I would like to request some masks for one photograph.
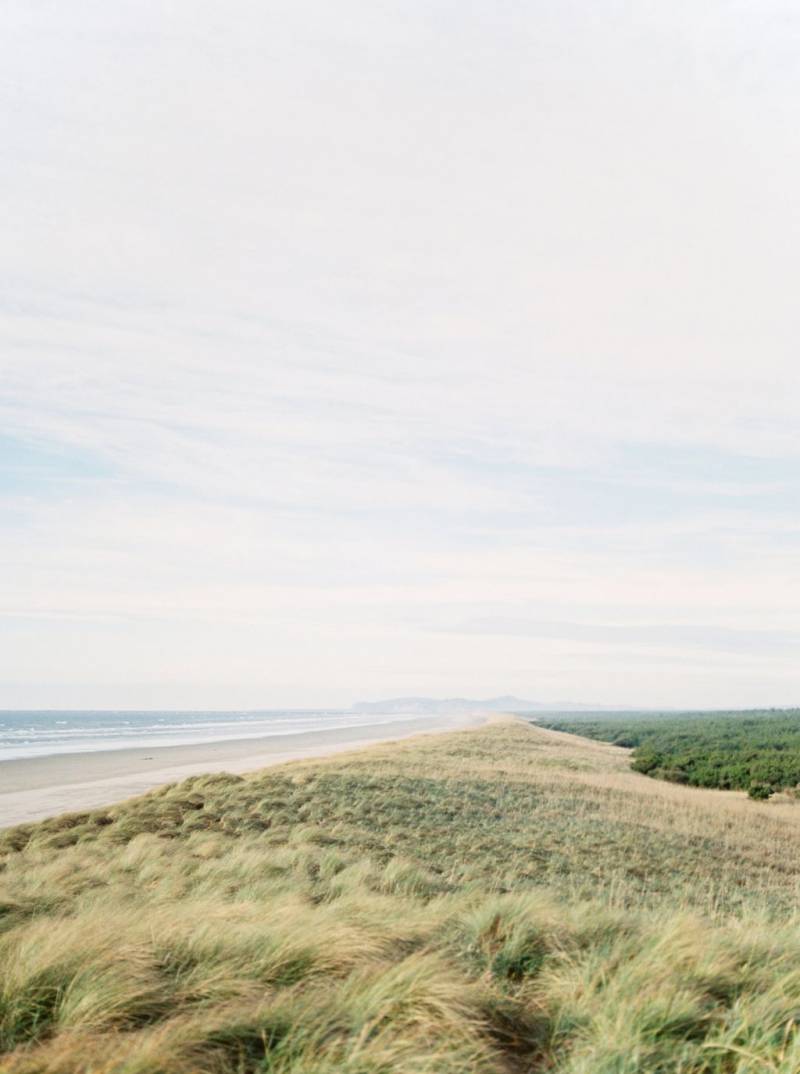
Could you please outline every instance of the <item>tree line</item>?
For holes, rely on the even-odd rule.
[[[738,713],[634,714],[630,715],[561,717],[537,722],[553,729],[577,734],[632,749],[631,765],[634,770],[654,777],[688,785],[724,789],[744,789],[754,798],[767,798],[778,790],[792,790],[800,786],[800,710],[762,710]]]

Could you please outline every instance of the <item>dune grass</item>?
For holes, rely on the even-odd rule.
[[[14,1074],[356,1074],[557,1071],[566,1074],[746,1074],[800,1071],[800,916],[800,804],[792,801],[750,802],[742,795],[660,784],[629,771],[620,749],[511,722],[273,769],[247,777],[199,777],[104,811],[66,816],[0,833],[0,1070]]]

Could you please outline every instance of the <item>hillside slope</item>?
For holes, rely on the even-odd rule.
[[[356,1074],[557,1071],[571,1074],[796,1072],[800,1067],[800,931],[795,913],[800,872],[800,806],[788,802],[752,803],[742,795],[660,784],[630,771],[620,749],[512,721],[479,730],[419,739],[242,777],[199,777],[113,808],[0,833],[3,870],[0,876],[0,1069],[15,1074],[248,1074]]]

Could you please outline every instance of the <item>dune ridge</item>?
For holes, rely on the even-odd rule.
[[[563,1074],[619,1074],[681,1070],[682,1074],[789,1074],[800,1068],[800,932],[796,901],[800,876],[800,809],[788,802],[750,803],[744,796],[656,783],[627,769],[626,756],[618,748],[501,719],[479,729],[419,738],[248,774],[197,776],[113,807],[10,829],[1,835],[0,1064],[4,1074],[356,1074],[557,1071]]]

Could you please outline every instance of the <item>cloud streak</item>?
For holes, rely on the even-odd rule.
[[[448,4],[235,3],[223,21],[212,3],[32,5],[12,0],[2,45],[5,238],[0,256],[0,555],[0,705],[257,705],[343,703],[369,693],[432,692],[590,698],[609,704],[789,704],[800,690],[794,650],[800,547],[796,361],[800,78],[783,5],[665,4],[623,13],[611,2],[454,9]]]

